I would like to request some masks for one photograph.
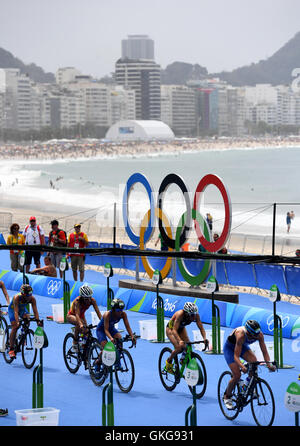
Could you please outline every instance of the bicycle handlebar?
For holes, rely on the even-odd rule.
[[[202,351],[204,351],[208,349],[209,345],[209,341],[207,340],[205,341],[203,340],[201,341],[187,342],[187,345],[199,344],[201,343],[205,344],[204,350],[203,348]]]
[[[136,346],[135,345],[129,334],[128,334],[122,338],[122,342],[127,342],[131,341],[132,342],[131,346],[127,347],[130,349],[134,347],[132,346]],[[136,333],[133,333],[134,340],[135,339],[137,339],[141,337],[140,335],[136,335]]]
[[[249,362],[246,364],[247,372],[252,368],[254,368],[260,365],[267,364],[267,363],[270,364],[275,365],[275,366],[278,371],[278,366],[277,361],[256,361],[254,362]]]
[[[0,308],[7,308],[8,306],[9,305],[4,305],[0,304]]]

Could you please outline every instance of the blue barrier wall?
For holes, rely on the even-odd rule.
[[[269,335],[273,335],[274,326],[273,311],[254,307],[218,301],[216,303],[220,311],[221,325],[234,328],[244,324],[247,319],[255,319],[260,323],[263,333]],[[111,287],[115,297],[121,298],[124,302],[127,310],[156,315],[156,293],[147,291],[122,289],[117,287]],[[195,302],[198,307],[200,317],[203,323],[211,324],[212,320],[212,309],[211,300],[170,295],[162,293],[160,295],[164,301],[164,309],[166,317],[171,317],[177,311],[183,308],[184,303],[187,301]],[[50,278],[28,274],[27,276],[35,294],[38,295],[60,299],[63,297],[63,283],[62,279]],[[282,321],[283,329],[283,337],[288,338],[292,338],[297,337],[300,329],[300,316],[285,313],[277,312]],[[19,291],[23,281],[23,274],[6,270],[0,272],[0,278],[4,283],[7,289]],[[105,285],[93,284],[89,284],[93,289],[93,294],[97,304],[106,307],[107,301],[107,288]],[[79,295],[79,288],[83,282],[68,281],[71,292],[71,301]]]

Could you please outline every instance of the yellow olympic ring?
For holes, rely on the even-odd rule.
[[[143,250],[145,249],[144,238],[145,232],[148,226],[150,220],[151,214],[151,209],[149,209],[143,218],[141,225],[140,232],[140,249]],[[160,219],[161,219],[166,229],[169,238],[172,238],[172,231],[168,219],[161,209],[155,207],[155,216]],[[146,256],[141,256],[142,262],[146,272],[151,279],[155,270],[150,264]],[[172,264],[172,258],[168,257],[164,266],[160,272],[163,280],[167,276],[171,268]],[[168,251],[174,251],[169,246]]]

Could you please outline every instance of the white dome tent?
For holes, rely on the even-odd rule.
[[[173,132],[169,126],[161,121],[151,120],[121,120],[112,125],[107,132],[105,138],[106,140],[115,141],[140,141],[163,140],[173,140],[175,137]]]

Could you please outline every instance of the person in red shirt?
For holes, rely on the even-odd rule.
[[[84,248],[88,246],[88,239],[87,235],[83,232],[81,232],[81,224],[75,224],[74,226],[75,232],[69,235],[68,243],[68,247],[75,248]],[[80,281],[82,282],[84,281],[84,277],[85,255],[82,253],[70,253],[71,261],[71,266],[74,280],[77,281],[77,271],[79,268],[80,276]]]
[[[49,235],[48,245],[50,246],[61,247],[66,247],[67,245],[67,241],[65,231],[59,229],[59,222],[56,220],[52,220],[51,223],[52,229]],[[51,262],[54,266],[55,267],[59,269],[61,279],[62,277],[63,279],[63,273],[59,268],[60,268],[60,264],[63,253],[59,252],[49,252],[48,254],[49,258],[50,256]]]

